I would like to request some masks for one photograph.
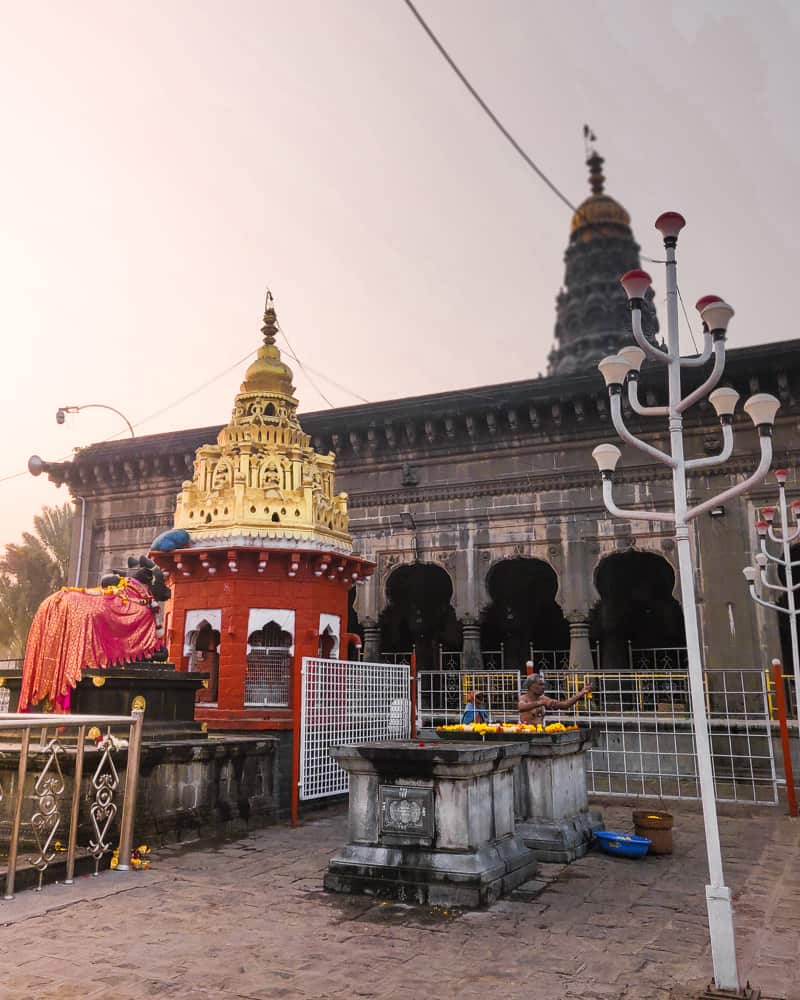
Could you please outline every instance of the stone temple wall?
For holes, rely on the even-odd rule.
[[[545,561],[558,576],[557,602],[573,623],[585,622],[598,599],[594,575],[604,556],[631,549],[655,552],[675,566],[671,533],[645,521],[623,521],[610,517],[603,507],[599,475],[590,456],[596,443],[618,440],[609,418],[605,390],[597,372],[548,378],[300,415],[317,451],[336,451],[338,488],[349,493],[350,524],[356,552],[378,564],[373,580],[358,590],[356,610],[374,648],[375,625],[386,602],[386,583],[395,568],[417,561],[442,567],[453,583],[452,605],[459,620],[479,619],[488,601],[486,573],[501,560],[520,556]],[[181,482],[190,476],[196,447],[215,439],[218,426],[90,446],[69,463],[50,467],[51,479],[67,483],[73,496],[85,498],[84,546],[80,559],[80,583],[96,583],[101,573],[131,553],[145,551],[156,534],[170,526]],[[741,570],[752,558],[754,506],[772,501],[777,492],[772,479],[745,497],[726,504],[721,516],[704,515],[695,522],[692,538],[701,626],[711,668],[761,666],[780,650],[775,614],[756,607],[748,596]],[[791,342],[731,350],[725,378],[744,398],[757,391],[774,392],[782,401],[775,433],[775,467],[794,469],[798,462],[797,430],[800,413],[800,342]],[[622,507],[663,508],[669,505],[669,472],[626,445],[616,478],[616,500]],[[757,465],[758,439],[747,418],[737,415],[735,457],[725,467],[692,477],[692,501],[698,502],[748,475]],[[716,453],[722,444],[719,426],[709,404],[693,409],[687,419],[687,455],[699,456]],[[663,448],[667,446],[665,422],[637,420],[626,414],[630,429]],[[665,388],[645,369],[640,385],[642,400],[651,405],[663,402]],[[798,495],[800,485],[793,470],[788,485],[790,497]],[[75,573],[79,562],[77,529],[71,566]],[[689,372],[684,387],[695,385],[699,377]],[[82,504],[76,501],[76,521],[80,521]]]

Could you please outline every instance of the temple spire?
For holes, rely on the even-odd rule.
[[[261,329],[263,340],[265,346],[271,346],[275,344],[278,327],[274,301],[271,291],[267,289],[266,293],[264,314],[263,319],[263,325]]]
[[[613,353],[630,340],[630,321],[627,299],[618,279],[623,273],[640,267],[639,249],[632,232],[629,215],[622,205],[605,192],[604,161],[595,148],[596,136],[588,126],[583,126],[591,193],[579,206],[573,215],[569,242],[565,255],[565,273],[563,286],[557,298],[555,346],[549,357],[548,375],[566,375],[590,370],[604,356]],[[645,301],[643,316],[644,333],[652,339],[658,329],[651,288]]]

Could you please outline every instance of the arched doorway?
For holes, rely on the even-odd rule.
[[[449,651],[461,649],[461,629],[450,601],[453,593],[452,581],[444,569],[434,564],[417,563],[398,567],[389,576],[386,586],[387,607],[382,611],[379,620],[382,652],[406,652],[416,649],[418,670],[439,669],[439,646]]]
[[[487,575],[486,584],[491,601],[482,615],[481,630],[481,649],[486,650],[497,650],[503,643],[505,668],[523,670],[532,648],[541,650],[569,648],[569,627],[556,600],[558,578],[550,565],[541,560],[517,557],[499,562],[492,567]]]
[[[686,641],[682,609],[672,593],[675,583],[675,573],[669,562],[658,554],[631,550],[610,555],[601,561],[595,573],[595,585],[600,597],[590,615],[590,639],[600,642],[602,669],[616,671],[630,667],[629,650],[669,650],[684,649]],[[676,654],[668,661],[674,670],[684,666],[680,656]],[[662,666],[654,658],[650,670]]]
[[[349,592],[348,597],[348,607],[347,632],[352,635],[357,635],[361,638],[362,644],[361,649],[363,649],[364,635],[364,630],[360,623],[358,614],[355,607],[355,603],[357,595],[357,587],[352,587]],[[353,643],[349,643],[346,655],[347,660],[357,660],[359,657],[359,648]]]
[[[207,702],[216,703],[218,694],[218,649],[220,642],[220,633],[205,617],[192,629],[187,633],[185,645],[188,650],[189,660],[188,671],[208,671],[210,675],[207,688],[202,688],[197,692],[196,699],[199,703]]]

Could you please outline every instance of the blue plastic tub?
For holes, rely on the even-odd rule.
[[[598,844],[603,851],[609,854],[632,858],[638,858],[646,855],[651,845],[651,840],[633,835],[608,831],[600,831],[595,834]]]

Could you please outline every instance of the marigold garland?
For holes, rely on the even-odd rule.
[[[491,734],[552,734],[576,731],[580,728],[575,724],[566,727],[562,722],[557,722],[546,725],[538,724],[495,724],[481,723],[448,725],[436,727],[438,732],[460,732],[475,733],[480,735]]]

